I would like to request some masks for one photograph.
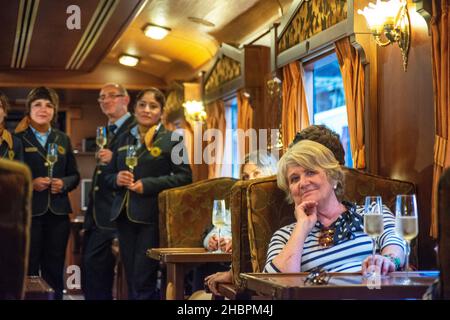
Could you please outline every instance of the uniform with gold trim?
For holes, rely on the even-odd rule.
[[[116,190],[116,194],[111,213],[111,221],[117,221],[119,232],[119,240],[122,257],[127,275],[127,283],[132,283],[131,290],[129,285],[129,299],[150,299],[155,298],[156,278],[158,263],[154,260],[147,258],[145,253],[148,248],[159,247],[159,235],[158,222],[159,218],[158,201],[158,194],[163,190],[192,183],[192,173],[189,164],[174,164],[171,159],[171,153],[175,146],[181,142],[181,137],[175,141],[171,140],[172,132],[168,130],[160,123],[153,137],[152,147],[148,148],[144,143],[137,151],[138,163],[134,170],[134,177],[135,181],[141,180],[143,184],[143,194],[138,194],[116,184],[117,172],[128,169],[125,163],[128,144],[137,144],[137,138],[130,132],[121,139],[119,150],[114,155],[108,170],[112,170],[112,173],[107,175],[107,183]]]
[[[9,132],[5,129],[1,130],[0,128],[0,158],[12,160],[23,161],[24,156],[23,155],[23,149],[21,140],[17,137]]]
[[[116,223],[111,221],[111,210],[114,199],[114,190],[108,187],[105,182],[105,166],[97,163],[92,180],[92,187],[89,198],[88,208],[85,214],[83,246],[83,259],[82,288],[86,300],[112,300],[112,292],[114,275],[115,259],[111,251],[112,241],[117,235]],[[128,117],[122,125],[117,128],[115,133],[108,131],[109,140],[107,148],[115,154],[120,138],[124,135],[136,124],[134,116],[127,113]]]
[[[50,212],[57,215],[68,215],[72,210],[69,199],[68,193],[77,187],[80,177],[70,141],[69,137],[64,133],[56,129],[52,128],[45,147],[38,142],[30,127],[25,131],[17,134],[22,142],[24,150],[24,161],[31,169],[33,179],[37,177],[49,177],[49,167],[46,158],[47,151],[46,150],[49,143],[56,143],[58,146],[58,159],[53,168],[53,177],[62,179],[64,182],[64,192],[57,194],[52,194],[49,189],[39,192],[33,189],[32,208],[32,216],[40,216]]]
[[[80,177],[70,140],[66,134],[52,126],[58,113],[59,98],[55,90],[47,87],[38,87],[29,92],[26,103],[27,114],[16,127],[17,136],[22,141],[24,153],[24,161],[31,170],[33,181],[32,216],[30,248],[28,263],[28,274],[35,276],[40,275],[55,291],[55,299],[63,299],[66,249],[70,231],[70,222],[69,215],[72,211],[68,193],[77,187]],[[54,143],[57,148],[57,160],[51,168],[47,160],[47,151],[50,143]]]

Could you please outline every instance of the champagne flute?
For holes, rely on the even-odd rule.
[[[417,237],[418,233],[418,214],[416,198],[415,194],[411,195],[397,195],[396,200],[396,218],[395,229],[397,234],[405,240],[406,244],[405,271],[409,272],[410,241]]]
[[[221,233],[220,235],[221,228],[225,226],[226,215],[225,200],[214,200],[213,205],[213,207],[212,222],[215,228],[217,228],[218,232],[218,249],[213,253],[222,253],[222,251],[220,247],[220,243]]]
[[[53,168],[58,159],[58,145],[55,143],[49,143],[47,149],[46,161],[47,161],[49,168],[49,178],[52,179],[53,177]]]
[[[96,141],[96,143],[100,150],[102,149],[106,146],[107,142],[106,128],[102,126],[98,126],[100,127],[97,127]]]
[[[127,153],[126,157],[125,162],[131,173],[132,172],[133,173],[135,167],[137,166],[138,162],[137,153],[137,149],[135,145],[131,145],[130,143],[127,148]]]
[[[107,143],[107,139],[106,128],[102,126],[98,126],[100,127],[97,127],[96,136],[96,143],[100,151],[105,147]],[[99,159],[99,164],[101,165],[105,165],[100,161]]]
[[[382,200],[381,196],[368,196],[365,198],[364,219],[364,232],[372,238],[372,270],[368,274],[369,277],[376,274],[375,269],[375,265],[373,264],[375,260],[376,244],[376,238],[380,236],[383,233],[384,227],[383,215]]]

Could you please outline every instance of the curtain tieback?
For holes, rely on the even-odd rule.
[[[438,135],[435,136],[434,153],[434,160],[435,164],[440,165],[438,166],[444,167],[445,162],[445,158],[447,151],[447,149],[448,139],[442,137]]]

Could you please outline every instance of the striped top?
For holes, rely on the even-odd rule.
[[[346,239],[337,243],[333,246],[325,248],[320,246],[318,240],[320,235],[321,223],[317,222],[305,240],[304,245],[301,264],[301,272],[308,272],[317,267],[325,269],[328,272],[361,272],[363,260],[372,253],[372,238],[362,231],[355,231],[353,239]],[[281,251],[288,241],[296,223],[292,223],[277,230],[272,237],[269,245],[266,263],[264,272],[275,273],[282,272],[271,262]],[[384,231],[376,240],[377,247],[380,251],[389,245],[397,245],[401,247],[405,250],[403,239],[398,236],[395,232],[395,217],[387,207],[383,205],[383,211]],[[363,216],[364,212],[364,206],[356,206],[356,213]]]

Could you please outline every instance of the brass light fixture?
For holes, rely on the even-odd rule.
[[[193,122],[199,122],[197,121],[203,122],[206,120],[207,116],[206,112],[205,112],[203,103],[201,101],[191,100],[192,101],[186,101],[183,105],[184,109],[185,107],[185,116],[188,121]]]
[[[403,69],[406,71],[408,60],[408,55],[410,44],[410,37],[411,33],[410,26],[410,22],[406,0],[391,0],[385,1],[377,0],[376,4],[371,3],[362,10],[358,10],[359,14],[364,15],[375,41],[378,45],[383,47],[393,43],[397,43],[401,51],[403,62]]]

